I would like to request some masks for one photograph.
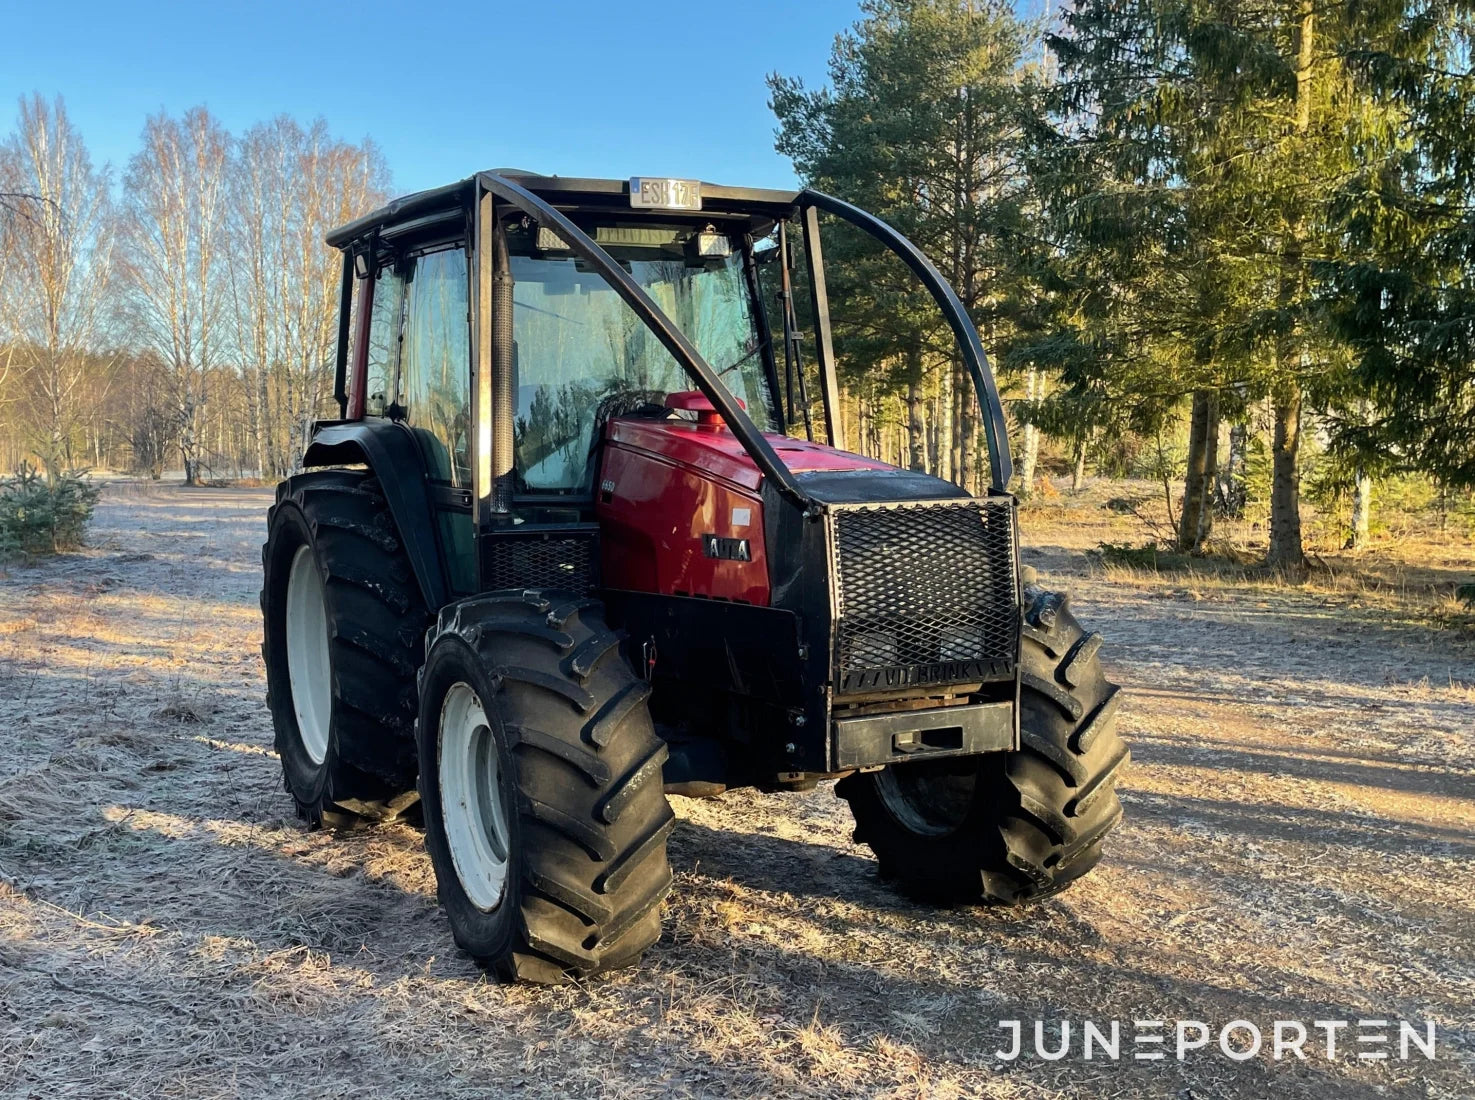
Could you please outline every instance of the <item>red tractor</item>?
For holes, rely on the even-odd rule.
[[[577,180],[502,170],[403,198],[329,235],[344,255],[336,392],[341,419],[317,423],[300,474],[279,485],[263,556],[264,663],[285,785],[311,827],[393,815],[418,800],[442,901],[459,945],[499,976],[552,982],[632,964],[658,937],[673,817],[667,794],[710,795],[732,787],[803,791],[834,777],[884,875],[921,901],[1018,903],[1050,895],[1092,868],[1122,811],[1113,785],[1129,753],[1114,731],[1115,690],[1098,665],[1099,636],[1079,627],[1062,597],[1022,579],[1002,405],[976,332],[953,291],[921,252],[879,219],[833,197],[664,179]],[[987,495],[838,449],[841,405],[820,234],[822,213],[905,263],[941,309],[979,400],[992,484]],[[807,386],[800,329],[816,352]]]

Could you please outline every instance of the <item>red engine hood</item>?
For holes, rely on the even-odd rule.
[[[738,440],[724,427],[679,420],[616,418],[609,422],[607,438],[625,447],[661,456],[676,463],[690,466],[755,492],[761,487],[763,476]],[[793,472],[897,469],[891,465],[829,447],[772,433],[763,433],[782,461]]]

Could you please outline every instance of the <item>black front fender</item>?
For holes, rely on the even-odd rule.
[[[410,430],[396,421],[372,420],[319,424],[303,457],[304,468],[365,464],[378,479],[428,609],[434,612],[450,600],[450,588],[437,536],[437,527],[424,458]]]

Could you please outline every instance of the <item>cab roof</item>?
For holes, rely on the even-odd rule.
[[[489,174],[508,178],[562,210],[588,212],[615,211],[634,217],[660,216],[750,218],[754,232],[765,232],[768,225],[791,214],[797,203],[800,192],[726,186],[700,181],[702,208],[701,212],[632,208],[629,204],[630,180],[545,176],[518,169],[491,169]],[[374,211],[327,233],[326,243],[341,250],[378,229],[410,222],[463,207],[475,189],[475,175],[451,184],[402,196]]]

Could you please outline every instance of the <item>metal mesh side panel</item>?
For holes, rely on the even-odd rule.
[[[978,500],[946,504],[836,509],[833,518],[838,605],[837,656],[840,683],[856,684],[856,674],[896,671],[901,675],[882,678],[878,684],[945,683],[989,678],[973,662],[1015,661],[1018,625],[1012,504]]]
[[[596,544],[590,536],[570,536],[530,537],[506,536],[495,538],[487,551],[485,587],[489,590],[545,588],[585,595],[592,586],[592,559]]]

